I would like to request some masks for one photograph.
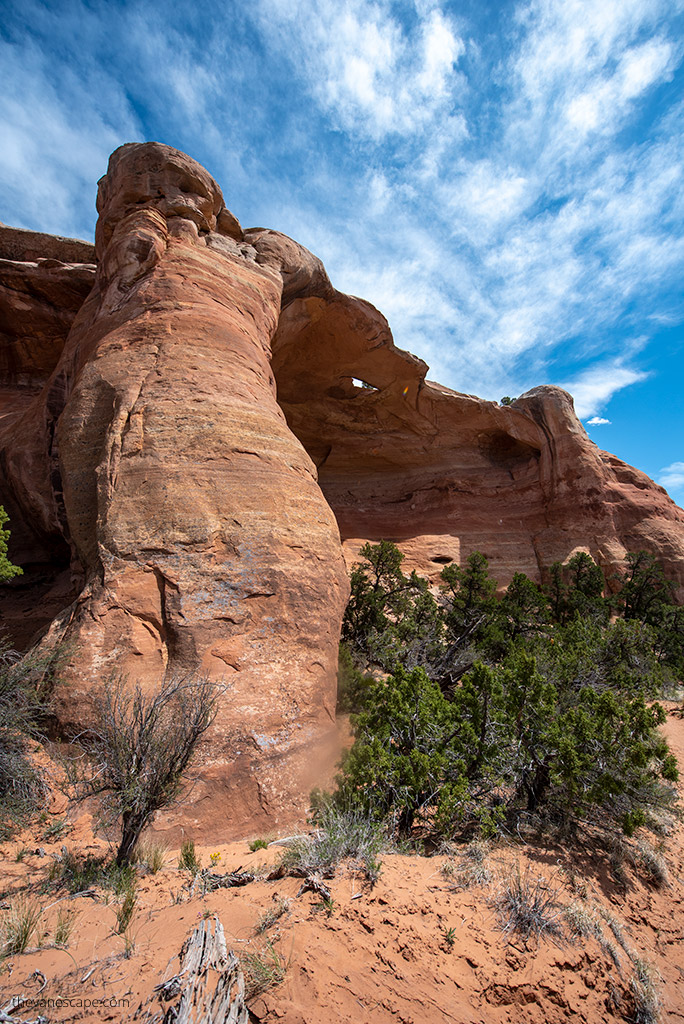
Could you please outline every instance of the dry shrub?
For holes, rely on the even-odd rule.
[[[32,939],[37,935],[38,927],[42,911],[40,907],[33,901],[25,897],[20,897],[10,902],[9,908],[0,922],[0,960],[12,955],[24,953],[31,945]]]
[[[493,901],[500,914],[503,932],[508,936],[515,931],[525,939],[534,938],[538,941],[546,937],[561,937],[563,933],[561,922],[561,905],[557,899],[558,891],[542,876],[533,876],[529,864],[523,874],[518,863],[501,881]]]

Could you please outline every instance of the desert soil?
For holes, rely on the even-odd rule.
[[[65,800],[56,792],[42,822],[0,846],[0,907],[7,909],[20,893],[26,893],[42,907],[35,949],[8,958],[0,968],[0,1010],[20,994],[29,1001],[10,1013],[13,1021],[35,1020],[41,1012],[49,1022],[128,1021],[151,996],[155,985],[176,972],[182,943],[200,920],[216,915],[223,924],[229,946],[241,957],[255,952],[273,975],[282,970],[283,980],[250,999],[250,1020],[277,1024],[319,1024],[323,1022],[373,1022],[379,1024],[528,1024],[636,1019],[630,986],[636,956],[650,963],[662,1003],[662,1022],[684,1022],[684,828],[678,824],[664,842],[669,881],[655,885],[637,859],[626,858],[622,883],[610,871],[607,851],[588,835],[582,847],[538,846],[513,840],[492,849],[486,863],[491,879],[467,885],[467,859],[455,852],[425,856],[383,853],[380,878],[372,888],[358,869],[346,864],[329,882],[332,906],[311,891],[299,895],[301,878],[264,879],[282,855],[282,845],[250,852],[248,841],[196,847],[204,866],[214,853],[217,873],[241,868],[263,876],[247,886],[203,894],[178,865],[179,848],[167,850],[163,868],[154,874],[139,868],[136,908],[126,934],[118,935],[116,915],[122,899],[99,889],[82,896],[70,896],[50,879],[64,847],[79,853],[105,853],[109,847],[93,833],[90,815],[69,811],[64,833],[49,841],[45,831],[65,817]],[[518,869],[533,883],[542,876],[542,891],[552,897],[564,935],[537,940],[504,931],[496,897]],[[574,938],[560,906],[577,906],[600,924],[592,935]],[[684,722],[672,708],[665,728],[684,775]],[[75,923],[65,948],[53,944],[57,915],[68,909]],[[267,912],[283,912],[271,926],[258,933]]]

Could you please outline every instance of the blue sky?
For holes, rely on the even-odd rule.
[[[182,149],[204,164],[218,180],[228,205],[245,226],[267,225],[291,235],[322,257],[336,287],[369,299],[387,316],[398,344],[427,359],[432,380],[495,400],[542,383],[558,383],[574,393],[578,412],[595,442],[648,472],[684,504],[684,289],[684,0],[454,0],[228,0],[204,3],[1,0],[0,37],[3,101],[0,110],[0,221],[88,239],[94,233],[96,185],[111,151],[122,142],[155,139]]]

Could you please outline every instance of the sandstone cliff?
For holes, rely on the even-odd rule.
[[[217,833],[235,831],[264,817],[293,814],[315,773],[315,752],[333,719],[336,651],[347,586],[343,550],[351,560],[365,539],[399,541],[413,566],[435,577],[444,564],[483,550],[502,585],[519,569],[538,579],[545,566],[587,549],[610,575],[630,549],[646,548],[656,554],[684,593],[684,513],[648,477],[595,447],[574,414],[571,397],[556,387],[535,388],[507,408],[427,382],[424,362],[395,347],[385,318],[365,301],[335,292],[319,259],[275,230],[242,230],[207,171],[166,145],[151,143],[125,146],[115,152],[99,186],[96,246],[0,227],[0,498],[12,516],[14,555],[27,573],[4,591],[3,616],[17,637],[26,641],[42,625],[74,641],[75,653],[61,708],[62,723],[76,728],[87,716],[87,694],[113,669],[153,684],[165,673],[198,669],[229,683],[195,800],[197,818],[212,821],[211,801],[222,792],[231,820],[214,824]]]

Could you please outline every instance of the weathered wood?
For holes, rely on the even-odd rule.
[[[180,952],[181,969],[177,974],[157,985],[147,1003],[139,1007],[134,1017],[143,1019],[144,1024],[248,1024],[248,1015],[244,997],[244,977],[238,960],[233,952],[227,950],[224,931],[220,921],[216,917],[213,932],[211,920],[201,922],[186,940]],[[152,1006],[155,1002],[161,1005],[156,1009]]]
[[[297,894],[299,896],[308,891],[312,891],[321,896],[323,900],[328,901],[332,900],[330,889],[324,884],[321,878],[318,874],[313,874],[308,876],[301,886]]]
[[[211,872],[208,868],[203,869],[195,875],[190,889],[191,897],[197,888],[204,894],[219,888],[241,887],[255,881],[257,876],[251,872],[243,872],[240,867],[232,872],[223,874]]]

